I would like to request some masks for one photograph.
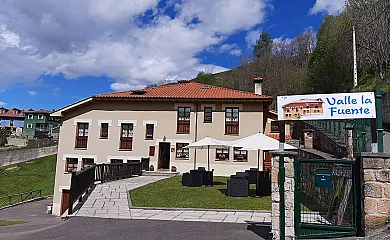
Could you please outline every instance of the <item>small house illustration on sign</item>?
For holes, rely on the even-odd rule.
[[[294,120],[301,119],[302,116],[309,116],[322,115],[323,113],[323,100],[320,98],[316,99],[303,99],[291,102],[282,106],[284,113],[284,119],[289,120]]]

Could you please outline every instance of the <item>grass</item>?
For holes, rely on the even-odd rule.
[[[26,223],[22,221],[5,220],[0,220],[0,227],[3,226],[8,226],[13,225]]]
[[[142,207],[153,207],[176,208],[194,208],[217,209],[259,210],[271,210],[271,198],[270,196],[259,198],[255,198],[255,185],[251,185],[250,197],[230,197],[226,196],[227,183],[227,177],[214,177],[214,187],[183,187],[181,184],[181,176],[176,176],[171,178],[162,180],[131,191],[131,198],[133,206]]]
[[[0,227],[3,226],[8,226],[18,224],[22,224],[25,222],[21,221],[16,221],[4,220],[0,220]]]
[[[44,157],[24,162],[3,167],[0,167],[0,181],[1,185],[0,190],[0,197],[19,193],[28,192],[34,190],[42,190],[42,196],[45,196],[53,194],[55,174],[56,162],[56,155],[52,155],[50,156]]]

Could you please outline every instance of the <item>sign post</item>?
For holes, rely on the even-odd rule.
[[[283,151],[284,153],[285,133],[285,121],[281,120],[283,121],[279,121],[279,150],[281,154],[279,156],[279,187],[280,201],[279,205],[280,211],[280,239],[283,240],[285,239],[285,185],[285,175],[284,158]]]

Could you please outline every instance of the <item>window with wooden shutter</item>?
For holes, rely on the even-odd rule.
[[[124,122],[121,126],[121,130],[120,145],[120,150],[132,150],[133,134],[133,124],[126,124]]]
[[[179,107],[178,109],[177,128],[177,133],[185,134],[189,134],[190,132],[190,114],[191,112],[190,107]]]
[[[204,123],[212,123],[212,107],[205,107],[204,110]]]
[[[76,141],[75,148],[87,148],[88,137],[89,129],[89,124],[87,123],[78,123],[77,126]]]
[[[153,140],[154,136],[154,124],[146,124],[146,128],[145,139],[149,140]]]
[[[101,125],[100,138],[106,139],[107,137],[108,139],[108,134],[109,124],[107,123],[101,123]]]
[[[225,134],[239,134],[239,108],[226,108],[225,111]]]

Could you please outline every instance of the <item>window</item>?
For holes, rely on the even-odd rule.
[[[212,107],[205,107],[204,110],[204,123],[212,123]]]
[[[181,133],[188,134],[190,133],[190,111],[191,113],[190,107],[179,107],[178,110],[177,129],[177,133]]]
[[[225,134],[239,134],[239,109],[237,108],[226,108],[225,113]]]
[[[89,124],[87,123],[78,123],[77,126],[76,144],[75,148],[87,148],[88,134]]]
[[[154,139],[153,138],[154,132],[154,124],[146,124],[146,128],[145,139],[150,140]]]
[[[229,159],[229,149],[216,149],[216,160],[224,161],[228,161]]]
[[[44,119],[44,116],[41,114],[39,114],[38,117],[38,119]]]
[[[123,123],[121,127],[120,147],[120,150],[132,150],[133,132],[133,124],[127,124]]]
[[[100,138],[102,138],[107,139],[108,137],[108,130],[109,124],[107,123],[101,123]]]
[[[90,167],[94,165],[94,159],[92,158],[83,158],[82,161],[82,168],[85,168]]]
[[[247,150],[240,150],[240,148],[234,148],[234,160],[237,161],[247,162]]]
[[[176,143],[176,158],[179,159],[189,159],[189,149],[187,148],[183,148],[189,145],[188,143]]]
[[[27,128],[31,128],[29,129],[33,128],[32,124],[27,124]]]
[[[65,169],[66,167],[65,171],[68,172],[77,171],[78,163],[78,159],[76,158],[66,158],[66,164]]]
[[[117,163],[115,164],[123,163],[123,159],[112,159],[110,160],[112,164],[113,162],[114,164]]]
[[[155,146],[149,146],[149,156],[155,156]]]
[[[14,125],[14,120],[10,120],[10,127],[13,127]]]
[[[33,119],[33,114],[28,114],[28,119]]]
[[[271,121],[271,128],[270,132],[273,133],[279,133],[279,122],[277,121]]]

